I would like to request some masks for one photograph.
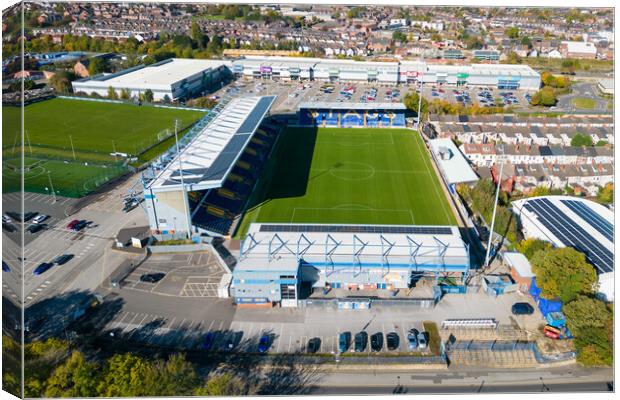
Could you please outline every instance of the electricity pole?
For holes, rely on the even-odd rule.
[[[183,171],[181,156],[179,148],[178,139],[178,120],[175,119],[175,138],[177,154],[177,159],[178,157],[180,175],[183,194],[183,203],[187,221],[187,235],[189,239],[191,235],[191,223],[190,216],[187,203],[187,196],[186,189],[184,184]]]
[[[503,157],[504,152],[503,145],[498,146],[502,153],[502,157],[498,157],[498,162],[501,162],[500,167],[499,174],[497,178],[498,179],[496,192],[494,205],[491,226],[488,242],[487,244],[487,248],[484,266],[487,267],[489,266],[490,252],[492,246],[495,221],[496,217],[496,213],[498,202],[499,193],[501,188],[501,181],[503,173],[503,168],[504,164]]]

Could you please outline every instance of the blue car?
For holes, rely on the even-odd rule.
[[[411,350],[415,350],[418,346],[418,334],[417,330],[413,329],[411,330],[410,330],[407,337],[409,344],[409,349]]]
[[[339,352],[341,353],[345,353],[348,349],[350,345],[351,339],[351,333],[349,332],[344,332],[339,335]]]
[[[269,348],[270,343],[270,339],[268,335],[262,335],[259,341],[258,347],[258,351],[261,353],[265,353]]]
[[[200,347],[204,350],[210,350],[212,347],[215,338],[215,334],[212,332],[210,332],[206,334]]]
[[[37,276],[42,274],[51,268],[54,264],[48,263],[42,263],[34,269],[33,274]]]
[[[2,261],[2,268],[3,272],[10,272],[10,268],[6,262]]]

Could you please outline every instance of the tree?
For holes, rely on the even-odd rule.
[[[154,99],[154,95],[152,90],[150,89],[146,89],[144,93],[144,101],[150,103],[152,103]]]
[[[204,35],[201,29],[199,24],[197,22],[193,22],[191,28],[191,37],[196,44],[198,48],[203,49],[204,49],[205,45]]]
[[[530,38],[527,36],[523,36],[521,40],[521,44],[530,48],[532,47],[532,43]]]
[[[82,353],[76,351],[62,364],[55,368],[53,372],[46,382],[45,397],[93,397],[97,396],[98,367],[95,363],[87,362]]]
[[[509,38],[514,39],[518,38],[519,36],[519,28],[517,27],[509,27],[511,28],[506,29],[505,33]]]
[[[582,133],[577,133],[571,140],[571,146],[593,146],[593,141],[591,137],[592,136],[581,134]]]
[[[130,354],[117,354],[108,359],[102,372],[102,376],[97,387],[98,395],[108,397],[132,397],[154,395],[151,385],[153,383],[152,374],[152,365],[146,360],[138,356]]]
[[[71,87],[72,89],[69,72],[63,71],[57,71],[49,80],[49,85],[56,90],[56,92],[62,93],[66,93],[71,92]]]
[[[614,183],[608,183],[598,191],[597,197],[598,201],[604,204],[610,204],[614,202]]]
[[[152,372],[149,376],[153,379],[150,385],[153,394],[159,396],[190,396],[200,382],[196,371],[193,365],[185,360],[184,356],[179,354],[174,354],[166,361],[159,360],[153,365]]]
[[[584,296],[578,296],[576,299],[566,304],[562,309],[566,317],[567,325],[569,329],[575,338],[575,346],[577,350],[577,360],[582,364],[586,366],[611,365],[613,358],[613,308],[606,306],[604,302],[595,298]]]
[[[409,92],[405,97],[403,101],[406,107],[410,110],[417,114],[420,103],[420,94],[417,92]],[[428,101],[422,96],[421,109],[421,113],[423,117],[429,113],[428,107]]]
[[[241,390],[242,384],[235,379],[230,373],[224,373],[224,374],[208,379],[205,386],[199,388],[194,391],[194,396],[227,396],[242,395],[243,391]]]
[[[544,106],[554,106],[557,102],[557,98],[554,91],[552,87],[543,87],[540,91],[536,92],[532,97],[531,104],[535,106],[539,105]]]
[[[543,186],[537,186],[530,192],[531,197],[546,196],[550,194],[550,190],[549,187]]]
[[[123,100],[129,100],[131,97],[131,93],[130,89],[126,88],[122,88],[124,89],[121,89],[120,98]]]
[[[538,252],[531,258],[532,269],[537,278],[537,285],[541,288],[543,298],[552,299],[559,297],[565,303],[574,299],[577,295],[593,293],[597,278],[596,271],[586,260],[584,254],[570,247],[564,248],[555,248],[542,252]]]
[[[525,255],[528,260],[532,259],[534,255],[540,251],[546,251],[552,249],[552,244],[546,241],[542,240],[533,238],[529,238],[521,241],[516,246],[517,250]]]
[[[114,88],[111,86],[108,87],[107,97],[110,99],[118,99],[118,95]]]
[[[95,57],[90,60],[88,68],[89,76],[93,76],[105,72],[106,68],[107,68],[107,64],[106,60],[100,57]]]

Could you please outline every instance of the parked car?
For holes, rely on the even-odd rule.
[[[259,340],[258,349],[258,350],[260,353],[264,353],[269,349],[270,345],[270,339],[269,335],[262,335]]]
[[[78,221],[73,227],[72,230],[76,231],[77,232],[81,230],[90,224],[90,221],[82,220]]]
[[[368,335],[365,331],[361,331],[355,335],[354,351],[357,352],[362,352],[366,349],[368,342]]]
[[[398,334],[395,332],[391,332],[386,335],[387,346],[388,350],[394,350],[398,349],[400,340]]]
[[[123,212],[127,212],[126,213],[134,209],[139,205],[140,201],[137,199],[133,199],[129,201],[126,201],[123,208]]]
[[[17,230],[15,226],[13,224],[9,223],[3,221],[2,226],[3,230],[7,231],[9,233],[15,232]]]
[[[51,263],[41,263],[34,269],[33,274],[37,276],[42,274],[51,268],[54,265]]]
[[[5,223],[11,223],[12,221],[12,220],[9,215],[5,213],[6,214],[3,214],[2,218],[2,222]]]
[[[381,332],[377,332],[371,336],[371,350],[377,352],[382,350],[383,346],[383,333]]]
[[[418,347],[421,349],[426,349],[427,347],[427,333],[425,332],[420,332],[418,335],[417,340],[418,338]]]
[[[515,315],[529,315],[533,314],[534,310],[533,306],[528,303],[524,302],[521,302],[513,304],[512,309],[512,314]]]
[[[339,336],[339,353],[343,353],[347,351],[350,345],[351,339],[351,333],[349,332],[341,332]]]
[[[66,227],[67,229],[72,230],[75,228],[73,227],[81,221],[76,219],[75,219],[70,222],[69,223]]]
[[[55,258],[52,262],[53,264],[62,265],[66,263],[71,260],[74,256],[73,254],[64,254]]]
[[[10,272],[10,268],[6,262],[4,261],[2,261],[2,268],[3,272]]]
[[[33,223],[38,224],[42,223],[44,221],[49,218],[49,215],[42,214],[38,214],[40,215],[35,216],[32,221]]]
[[[410,350],[414,350],[418,348],[418,331],[414,329],[411,329],[408,334],[407,338],[409,343],[409,348]]]
[[[315,353],[319,351],[321,344],[321,339],[316,337],[309,340],[308,343],[307,347],[308,353]]]
[[[140,276],[140,281],[143,282],[154,283],[158,282],[165,277],[165,273],[147,273],[149,274],[144,274]]]
[[[32,234],[34,234],[42,230],[43,230],[48,226],[44,224],[33,224],[29,226],[28,225],[27,231]]]
[[[203,350],[210,350],[212,347],[215,338],[215,334],[212,332],[208,332],[204,337],[200,347]]]

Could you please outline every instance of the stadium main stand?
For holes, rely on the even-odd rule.
[[[397,128],[406,126],[406,122],[405,115],[406,109],[403,104],[393,103],[380,103],[376,104],[360,103],[343,104],[341,103],[302,103],[300,106],[299,117],[298,121],[300,126],[329,127],[340,127],[345,128],[350,127]]]
[[[261,138],[250,142],[220,188],[194,192],[188,194],[193,224],[210,232],[225,235],[229,234],[234,221],[242,212],[256,181],[279,132],[280,128],[271,119],[265,119],[256,132]]]

